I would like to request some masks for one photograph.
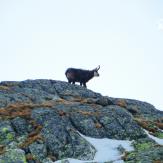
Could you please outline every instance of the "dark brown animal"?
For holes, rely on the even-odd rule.
[[[87,70],[72,68],[68,68],[65,73],[65,74],[67,78],[69,83],[75,84],[75,82],[79,82],[81,86],[82,86],[86,87],[86,83],[91,79],[94,77],[98,77],[99,75],[98,71],[100,68],[100,66],[98,66],[98,67],[92,70]]]

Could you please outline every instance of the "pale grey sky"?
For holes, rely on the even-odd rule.
[[[50,79],[67,81],[65,77],[65,70],[69,67],[74,67],[86,69],[92,69],[101,64],[100,77],[93,79],[87,84],[88,88],[106,95],[114,97],[131,98],[149,102],[158,108],[163,110],[163,85],[163,18],[163,0],[0,0],[0,81],[8,80],[45,79]]]

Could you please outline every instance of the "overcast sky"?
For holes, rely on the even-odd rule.
[[[101,64],[100,77],[93,79],[87,84],[88,88],[101,93],[105,95],[113,97],[130,98],[146,101],[153,104],[159,109],[163,109],[163,18],[163,0],[0,0],[0,81],[13,80],[40,79],[50,79],[67,81],[65,75],[65,70],[69,67],[74,67],[86,69],[92,69]]]

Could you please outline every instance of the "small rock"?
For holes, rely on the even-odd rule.
[[[0,121],[0,144],[4,144],[2,145],[8,144],[14,140],[15,138],[15,133],[11,125],[10,121]]]
[[[1,155],[0,156],[0,163],[4,163],[2,162],[7,163],[26,163],[25,152],[23,150],[19,149],[11,149],[7,151],[3,154]]]
[[[18,117],[14,118],[11,122],[12,122],[12,125],[18,135],[23,135],[27,133],[28,131],[28,124],[26,120],[22,118]]]
[[[44,159],[45,157],[46,159],[47,154],[47,150],[45,145],[43,144],[39,144],[36,142],[35,142],[29,146],[30,151],[34,157],[35,158],[40,161]]]
[[[101,106],[106,106],[112,104],[107,97],[103,96],[98,98],[97,99],[96,104],[103,105]]]

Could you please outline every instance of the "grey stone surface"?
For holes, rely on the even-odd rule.
[[[1,155],[0,156],[0,163],[26,163],[25,152],[23,150],[19,149],[13,149],[9,150],[3,154]]]
[[[148,103],[136,100],[115,98],[107,97],[78,85],[74,85],[61,81],[40,79],[38,80],[28,80],[20,82],[0,82],[0,153],[1,151],[0,162],[15,163],[49,163],[59,159],[74,158],[84,160],[93,160],[96,150],[92,145],[81,136],[81,134],[91,137],[98,138],[108,138],[128,140],[134,140],[138,142],[142,139],[146,139],[148,138],[141,126],[136,123],[135,118],[137,118],[151,122],[153,126],[157,122],[162,123],[163,112],[158,110],[152,105]],[[133,154],[141,161],[162,159],[162,147],[154,145],[151,148],[135,151],[128,156],[126,160],[127,162],[137,161],[133,156]],[[26,116],[20,114],[9,117],[11,113],[16,112],[17,106],[20,113],[24,109],[30,114]],[[35,157],[26,160],[26,155]],[[23,107],[19,108],[19,102],[21,105],[25,104],[25,108]],[[10,106],[11,104],[15,104],[13,111]],[[10,113],[8,114],[4,113],[4,109]],[[161,130],[158,130],[160,136],[161,138]]]

